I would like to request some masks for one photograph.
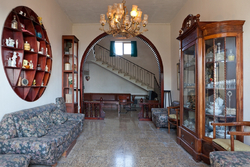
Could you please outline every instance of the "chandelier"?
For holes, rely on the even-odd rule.
[[[132,18],[129,17],[127,8],[125,5],[126,1],[123,0],[122,3],[114,3],[112,7],[112,5],[108,5],[107,18],[107,22],[109,26],[108,30],[105,30],[104,27],[106,23],[105,16],[105,14],[101,14],[100,17],[100,22],[102,26],[100,30],[105,32],[108,34],[112,34],[115,38],[118,34],[124,37],[129,38],[139,35],[148,30],[145,28],[148,23],[148,15],[144,13],[143,21],[141,17],[142,15],[142,11],[136,5],[132,5],[132,9],[130,13],[131,17]],[[143,28],[142,32],[141,30],[141,23],[143,27]]]

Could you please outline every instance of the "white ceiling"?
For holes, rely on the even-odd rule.
[[[56,0],[61,7],[66,13],[69,17],[73,23],[99,23],[100,18],[100,14],[106,14],[108,5],[112,5],[115,3],[120,3],[123,1],[121,0]],[[149,20],[148,18],[149,23],[170,23],[174,17],[186,2],[188,0],[131,0],[127,0],[125,5],[126,5],[130,13],[132,6],[133,5],[137,5],[141,9],[144,14],[148,14],[149,18]]]

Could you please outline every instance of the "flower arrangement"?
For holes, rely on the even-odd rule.
[[[72,77],[68,77],[69,85],[72,85],[73,84],[73,80]]]

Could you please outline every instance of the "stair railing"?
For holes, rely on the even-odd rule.
[[[155,79],[154,81],[155,75],[155,74],[134,63],[120,56],[112,57],[110,57],[110,51],[104,47],[100,45],[96,44],[94,48],[96,61],[101,61],[102,63],[107,65],[107,67],[111,67],[114,70],[118,70],[119,73],[123,73],[125,77],[126,76],[129,76],[131,80],[132,79],[133,79],[137,82],[141,83],[142,86],[146,86],[149,88],[150,88],[154,89]]]

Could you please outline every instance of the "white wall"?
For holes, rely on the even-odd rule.
[[[65,14],[57,3],[53,0],[44,0],[40,1],[28,0],[13,0],[9,1],[5,0],[0,0],[0,26],[0,31],[2,36],[3,27],[5,20],[9,13],[12,9],[18,6],[26,6],[30,8],[38,15],[42,17],[44,26],[45,26],[49,39],[51,43],[53,60],[52,67],[52,73],[47,87],[44,93],[41,98],[34,102],[27,102],[18,97],[12,89],[9,83],[5,74],[3,66],[2,59],[0,59],[0,107],[1,105],[0,114],[0,120],[4,114],[27,108],[33,107],[49,103],[55,102],[55,98],[62,95],[61,90],[62,86],[61,82],[62,78],[61,71],[62,68],[61,63],[62,62],[61,55],[61,42],[63,34],[72,34],[72,23]],[[0,46],[0,54],[2,52]]]
[[[250,119],[250,102],[249,104],[250,96],[250,87],[248,86],[250,82],[250,76],[248,73],[250,70],[249,62],[250,64],[250,55],[249,57],[250,49],[250,14],[249,10],[250,2],[249,0],[237,0],[239,1],[231,0],[192,0],[188,0],[184,6],[174,18],[171,23],[171,47],[172,61],[171,59],[172,64],[176,64],[178,61],[178,55],[179,45],[176,39],[178,35],[183,21],[188,14],[195,14],[193,15],[199,14],[201,15],[200,20],[203,21],[211,21],[234,20],[244,20],[246,21],[243,27],[244,32],[243,35],[243,43],[244,77],[243,86],[244,84],[244,94],[243,98],[244,108],[244,120],[249,121]],[[176,78],[174,74],[171,81],[172,83],[172,90],[174,91],[173,95],[174,99],[179,99],[178,93],[180,92],[175,89]],[[176,72],[176,68],[172,67],[173,74],[177,73]],[[250,144],[250,140],[249,138],[245,141]]]
[[[170,41],[170,24],[148,24],[148,26],[147,27],[149,31],[142,34],[146,37],[154,44],[161,56],[163,62],[164,70],[164,89],[166,90],[171,89],[171,68]],[[80,62],[84,52],[88,45],[99,35],[103,33],[103,32],[99,30],[100,26],[100,24],[74,24],[73,27],[73,33],[79,40],[79,62]]]
[[[133,95],[147,95],[147,93],[146,91],[118,76],[93,63],[89,63],[89,72],[90,80],[88,81],[84,80],[84,84],[85,88],[84,92],[87,93],[130,93]]]

